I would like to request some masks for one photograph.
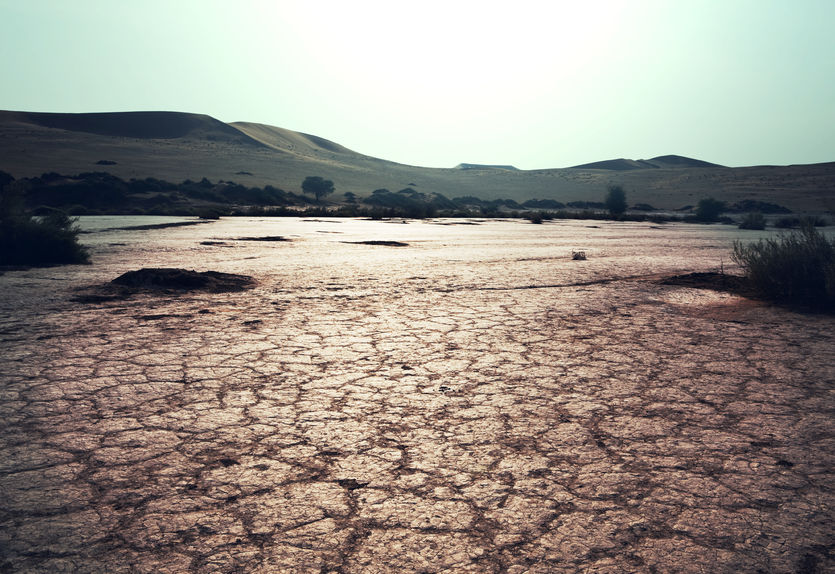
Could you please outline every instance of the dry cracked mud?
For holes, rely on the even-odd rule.
[[[0,277],[0,572],[509,572],[833,572],[835,337],[833,317],[799,314],[727,294],[659,284],[658,277],[686,270],[676,249],[691,268],[704,268],[728,248],[726,238],[696,241],[689,227],[656,232],[639,226],[529,226],[506,222],[463,227],[345,223],[338,242],[319,233],[328,223],[283,222],[256,232],[289,234],[293,242],[226,248],[199,243],[212,238],[234,243],[242,224],[221,222],[149,236],[126,231],[99,233],[93,266],[10,272]],[[140,294],[129,299],[86,303],[70,300],[76,289],[142,266],[170,267],[182,264],[256,276],[258,286],[239,293]],[[410,243],[401,249],[341,244],[343,240],[370,240],[369,229],[383,229],[379,238]],[[571,261],[573,247],[585,249],[588,261]]]

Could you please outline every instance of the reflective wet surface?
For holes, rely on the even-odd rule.
[[[0,571],[65,572],[821,572],[832,571],[835,341],[833,317],[800,314],[727,294],[658,284],[658,278],[680,272],[733,270],[728,256],[733,239],[759,237],[725,227],[565,221],[534,225],[517,221],[400,223],[343,220],[235,219],[157,230],[110,230],[136,221],[84,218],[94,265],[7,272],[0,277]],[[175,267],[252,275],[257,287],[237,293],[138,294],[123,300],[86,303],[73,300],[78,290],[142,267]],[[244,241],[240,238],[277,236],[291,241]],[[361,241],[398,241],[406,246],[368,245]],[[587,261],[571,260],[576,250],[586,251]]]

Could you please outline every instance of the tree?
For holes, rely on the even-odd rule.
[[[706,222],[713,222],[718,220],[720,215],[726,208],[725,202],[717,200],[712,197],[702,199],[698,202],[695,216],[696,220]]]
[[[317,202],[320,202],[321,197],[334,193],[334,185],[332,181],[323,179],[322,177],[316,176],[308,176],[302,184],[302,189],[305,194],[314,195]]]
[[[352,192],[346,192],[342,195],[344,195],[346,202],[346,203],[353,204],[357,203],[356,195]]]
[[[610,185],[604,203],[607,210],[613,215],[619,215],[624,213],[627,208],[626,194],[621,185]]]

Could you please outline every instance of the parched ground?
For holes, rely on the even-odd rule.
[[[260,283],[241,293],[140,294],[120,301],[69,302],[70,288],[44,300],[23,293],[49,289],[49,270],[0,277],[18,291],[0,316],[0,572],[511,572],[827,572],[835,570],[835,493],[835,334],[833,317],[799,314],[727,294],[659,284],[658,266],[640,259],[618,268],[610,229],[588,231],[589,262],[571,262],[569,254],[541,267],[534,257],[517,256],[517,273],[500,257],[489,260],[479,251],[464,262],[443,260],[443,245],[415,260],[414,237],[386,235],[411,242],[406,248],[328,243],[327,249],[345,254],[347,269],[329,268],[304,290],[301,262],[284,269],[244,257],[227,270],[252,272]],[[311,235],[275,247],[268,262],[289,261],[317,240]],[[381,254],[386,272],[363,274],[357,256]],[[253,246],[190,252],[221,258]],[[568,276],[548,270],[588,264],[587,271]],[[154,263],[165,267],[175,257],[163,248]],[[610,257],[605,277],[593,266]]]

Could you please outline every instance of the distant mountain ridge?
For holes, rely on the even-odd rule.
[[[720,168],[725,166],[683,156],[675,155],[666,155],[644,160],[634,160],[622,158],[595,162],[574,166],[568,169],[601,169],[617,171],[625,171],[637,169],[701,168],[706,167]]]
[[[455,168],[429,168],[402,164],[364,155],[328,139],[279,127],[249,122],[224,123],[208,115],[163,111],[68,114],[19,111],[0,111],[0,169],[16,178],[35,177],[51,172],[70,175],[101,170],[124,180],[154,178],[173,182],[209,180],[231,182],[246,186],[270,186],[301,194],[301,182],[308,176],[317,175],[335,182],[337,200],[345,191],[364,197],[381,188],[396,191],[411,188],[421,193],[454,197],[471,196],[486,200],[510,198],[521,203],[529,199],[550,200],[562,202],[601,202],[609,185],[620,185],[626,190],[630,204],[644,203],[662,209],[677,209],[709,196],[732,203],[748,200],[782,204],[796,211],[835,211],[835,162],[794,166],[762,166],[731,168],[677,155],[660,156],[646,160],[615,159],[566,168],[519,170],[510,165],[460,164]]]

